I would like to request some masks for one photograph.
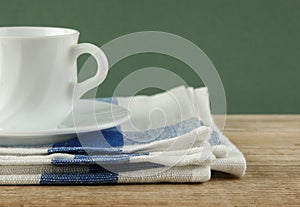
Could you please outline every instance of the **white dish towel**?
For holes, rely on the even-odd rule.
[[[105,99],[99,99],[99,101],[108,101],[127,108],[131,114],[131,119],[120,126],[96,132],[87,133],[67,142],[50,145],[36,146],[0,147],[0,184],[45,184],[49,185],[56,184],[92,184],[115,183],[138,183],[161,182],[204,182],[210,179],[212,170],[222,171],[240,177],[244,175],[246,168],[246,162],[243,155],[218,129],[214,123],[210,111],[208,88],[187,88],[181,86],[162,93],[151,96],[120,97]]]

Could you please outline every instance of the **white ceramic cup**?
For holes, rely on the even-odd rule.
[[[40,130],[56,128],[61,121],[71,112],[73,103],[79,99],[84,93],[93,88],[98,86],[106,78],[108,70],[108,61],[103,51],[96,46],[88,43],[78,44],[79,32],[73,29],[45,27],[0,27],[0,130],[16,131],[19,130]],[[96,59],[98,66],[96,74],[89,79],[77,84],[77,57],[84,53],[89,53]]]

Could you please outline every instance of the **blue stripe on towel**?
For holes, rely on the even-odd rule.
[[[122,148],[116,147],[107,148],[107,147],[69,147],[61,147],[57,148],[52,148],[48,150],[49,155],[50,154],[55,153],[61,153],[80,154],[87,154],[91,155],[110,154],[121,154],[122,152]]]
[[[217,145],[218,145],[222,144],[219,136],[217,132],[215,131],[213,131],[210,137],[209,142],[212,146]]]
[[[193,118],[173,125],[155,129],[144,131],[121,132],[118,127],[114,127],[107,129],[87,133],[79,134],[79,138],[75,138],[71,140],[61,143],[55,144],[50,148],[48,150],[48,154],[57,153],[86,154],[118,154],[122,153],[122,147],[125,145],[143,144],[166,139],[179,136],[189,132],[194,129],[198,127],[203,126],[203,122],[195,118]]]
[[[106,129],[99,131],[92,132],[81,134],[79,134],[79,138],[75,138],[71,140],[64,142],[55,144],[50,148],[48,150],[48,154],[57,153],[74,153],[78,154],[95,153],[101,153],[99,154],[108,153],[122,153],[122,148],[124,144],[123,136],[117,127],[112,128]]]
[[[189,132],[196,128],[203,126],[203,122],[197,118],[193,118],[180,122],[172,125],[154,129],[152,129],[145,131],[138,131],[122,132],[123,134],[124,140],[124,144],[127,145],[141,144],[150,143],[154,141],[164,140],[167,139],[180,136]]]
[[[88,184],[110,184],[117,183],[118,179],[118,174],[110,171],[98,165],[95,168],[95,165],[91,165],[88,173],[73,173],[63,174],[49,173],[45,173],[41,175],[40,184],[45,185],[73,185],[83,184],[81,185]]]
[[[103,169],[103,172],[94,173],[82,174],[77,173],[73,174],[52,174],[48,173],[42,174],[40,182],[40,184],[45,185],[85,185],[89,185],[94,184],[92,185],[99,184],[113,184],[118,182],[118,174]]]
[[[68,153],[85,154],[94,151],[98,148],[99,153],[118,153],[122,152],[122,148],[121,148],[124,144],[123,135],[116,126],[111,128],[105,129],[100,131],[96,131],[87,133],[79,134],[77,138],[64,142],[55,144],[50,148],[48,150],[48,154],[57,153]],[[115,98],[99,98],[98,101],[101,101],[114,104],[118,104],[117,99]]]

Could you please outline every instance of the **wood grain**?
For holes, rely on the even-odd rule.
[[[232,178],[230,175],[214,172],[212,180],[208,182],[200,184],[163,184],[125,185],[85,186],[0,186],[0,206],[157,206],[161,205],[166,206],[281,206],[300,206],[300,115],[231,115],[227,117],[227,124],[225,128],[225,133],[240,149],[246,156],[248,168],[245,176],[241,179]]]

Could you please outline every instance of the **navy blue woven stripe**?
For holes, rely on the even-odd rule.
[[[81,134],[80,133],[79,138],[75,138],[71,140],[65,142],[54,144],[51,148],[47,149],[49,154],[56,153],[64,153],[81,154],[94,153],[91,151],[102,153],[110,152],[111,153],[118,153],[122,152],[122,148],[124,144],[123,136],[116,126],[112,128],[106,129],[99,131],[92,132]]]
[[[77,174],[52,174],[48,173],[42,174],[40,182],[40,184],[45,185],[81,185],[108,184],[113,184],[118,182],[118,174],[104,170],[102,171],[104,172],[97,173]]]
[[[118,153],[122,152],[122,148],[124,145],[123,135],[122,134],[117,127],[111,127],[113,128],[106,129],[99,131],[90,132],[88,133],[78,134],[78,138],[73,139],[65,142],[54,144],[51,148],[47,149],[49,154],[56,153],[64,153],[81,154],[96,153],[97,149],[99,153]],[[117,98],[102,98],[97,100],[115,104],[117,104]]]
[[[82,147],[80,142],[79,142],[78,138],[73,138],[75,139],[72,139],[68,141],[54,144],[52,147],[52,148],[67,147]],[[51,153],[51,147],[48,151],[48,152],[50,151]]]
[[[56,153],[66,153],[79,154],[96,153],[97,151],[101,154],[102,153],[118,153],[122,152],[122,148],[124,144],[123,136],[119,130],[115,127],[99,131],[80,134],[79,137],[65,142],[54,144],[51,148],[47,149],[49,154]]]
[[[80,154],[87,154],[91,155],[110,154],[120,154],[122,153],[122,149],[118,147],[105,148],[101,147],[97,148],[93,147],[56,147],[48,150],[48,152],[49,154],[54,153],[61,153]]]
[[[123,136],[118,127],[112,127],[114,128],[105,129],[101,131],[105,139],[110,146],[115,147],[123,147],[124,145],[124,141]]]

